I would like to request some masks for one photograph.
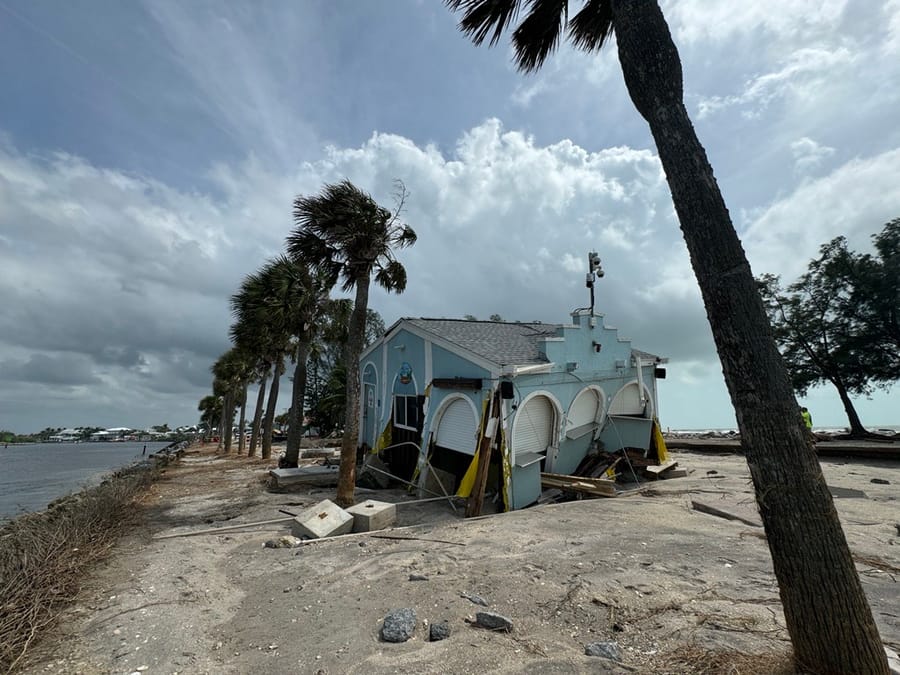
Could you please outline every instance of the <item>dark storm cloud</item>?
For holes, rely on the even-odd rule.
[[[96,385],[102,382],[93,372],[90,361],[77,355],[65,354],[57,356],[51,356],[44,354],[33,354],[26,359],[21,361],[11,359],[0,361],[0,380],[71,386],[88,385]]]

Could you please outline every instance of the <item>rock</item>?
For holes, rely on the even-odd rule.
[[[475,604],[486,607],[490,604],[488,601],[480,596],[464,591],[460,592],[460,597],[464,598],[469,600]]]
[[[592,656],[601,657],[617,661],[621,660],[621,654],[619,646],[616,642],[596,642],[585,645],[585,655]]]
[[[428,581],[429,579],[427,576],[419,574],[410,574],[408,580],[411,581]]]
[[[513,627],[511,620],[501,615],[491,612],[477,612],[475,624],[479,626],[490,630],[510,632]]]
[[[407,641],[412,635],[415,629],[417,620],[415,610],[408,608],[404,608],[391,611],[385,618],[382,627],[381,635],[384,641],[398,643]]]
[[[445,620],[438,623],[434,623],[430,625],[429,640],[432,641],[440,641],[449,638],[451,631],[448,621]]]

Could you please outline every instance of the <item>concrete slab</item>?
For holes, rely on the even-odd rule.
[[[372,500],[366,500],[347,509],[347,513],[351,514],[354,520],[353,527],[353,532],[368,532],[387,528],[395,524],[397,517],[397,512],[395,504]]]
[[[330,500],[326,499],[319,503],[304,510],[293,520],[291,527],[293,535],[302,538],[319,538],[349,533],[353,530],[354,516],[342,509]]]

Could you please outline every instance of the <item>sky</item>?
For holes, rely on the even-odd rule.
[[[638,348],[669,358],[667,379],[660,382],[660,421],[664,428],[734,427],[735,419],[653,139],[625,91],[614,44],[593,55],[562,46],[536,75],[516,71],[507,39],[493,49],[473,46],[456,28],[457,18],[439,0],[216,2],[0,0],[0,428],[26,434],[46,427],[183,425],[197,423],[197,402],[211,391],[210,365],[228,348],[229,298],[244,278],[283,250],[295,196],[315,194],[327,183],[348,178],[390,208],[397,178],[410,192],[403,216],[420,240],[399,254],[410,282],[402,296],[373,291],[370,302],[389,325],[401,317],[489,317],[562,324],[589,299],[584,284],[588,250],[599,251],[606,274],[597,284],[597,310]],[[661,3],[683,62],[686,103],[755,274],[774,273],[792,282],[824,243],[842,234],[857,251],[871,250],[871,237],[900,211],[900,0],[759,0],[665,0]],[[865,425],[900,424],[896,389],[855,401]],[[805,398],[817,426],[845,426],[846,420],[835,390],[820,386]]]

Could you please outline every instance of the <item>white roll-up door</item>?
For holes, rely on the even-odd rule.
[[[542,453],[553,443],[554,408],[550,400],[544,396],[535,396],[527,401],[516,414],[513,444],[514,453],[518,455],[524,453]]]
[[[477,421],[471,407],[467,401],[462,399],[456,399],[450,403],[441,416],[437,430],[435,443],[441,447],[471,455],[475,453]]]
[[[609,415],[642,415],[644,412],[644,406],[640,399],[640,391],[637,383],[633,382],[626,385],[617,392],[610,405],[609,410]]]
[[[570,429],[581,427],[585,425],[596,423],[600,414],[599,407],[600,401],[596,391],[592,389],[585,389],[580,392],[571,406],[568,414],[567,423],[567,427]]]

